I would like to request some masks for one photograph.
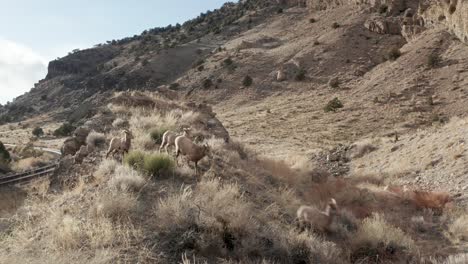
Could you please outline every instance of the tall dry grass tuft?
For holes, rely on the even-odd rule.
[[[389,224],[381,214],[374,214],[372,217],[364,219],[356,234],[351,241],[352,247],[352,259],[355,261],[365,258],[375,259],[396,258],[404,257],[406,255],[415,255],[417,250],[414,241],[400,229]]]
[[[105,192],[100,195],[96,204],[93,209],[92,214],[97,217],[106,217],[113,220],[113,221],[120,222],[128,221],[134,214],[137,207],[137,199],[132,194],[124,192]]]
[[[106,142],[106,138],[104,134],[96,132],[97,131],[91,131],[88,135],[86,139],[86,141],[87,145],[94,149],[95,148],[103,147],[104,146]]]
[[[94,177],[98,180],[102,182],[108,179],[115,173],[116,169],[119,165],[119,163],[114,159],[104,159],[100,164],[98,168],[94,174]]]
[[[449,225],[449,230],[448,228],[450,238],[451,238],[456,242],[468,241],[468,214],[465,214],[458,217]]]
[[[136,171],[126,166],[118,165],[115,170],[113,177],[109,181],[109,185],[113,188],[118,191],[139,191],[144,186],[146,182],[145,178]]]

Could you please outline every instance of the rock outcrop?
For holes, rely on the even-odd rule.
[[[71,155],[73,156],[74,155],[80,150],[81,146],[87,145],[86,144],[86,139],[89,133],[90,133],[90,129],[85,127],[80,127],[76,129],[71,138],[66,139],[61,148],[61,152],[63,156]]]
[[[446,27],[449,32],[453,34],[457,37],[463,42],[468,44],[468,1],[460,0],[434,1],[436,0],[426,0],[421,2],[419,12],[427,24],[440,24]]]
[[[468,2],[463,0],[448,0],[444,1],[432,0],[336,0],[332,1],[324,0],[308,0],[306,3],[307,8],[312,11],[323,10],[344,5],[350,5],[366,7],[372,12],[377,12],[384,13],[385,16],[377,16],[367,21],[365,25],[371,31],[381,34],[400,34],[408,40],[410,40],[416,35],[424,31],[426,26],[442,25],[451,33],[465,43],[468,43]],[[286,1],[291,3],[296,1]]]

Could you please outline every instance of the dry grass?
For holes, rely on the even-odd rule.
[[[468,253],[464,253],[466,254],[461,254],[450,256],[445,260],[443,261],[438,262],[438,264],[464,264],[468,263]]]
[[[17,161],[12,163],[11,166],[12,170],[15,171],[20,172],[25,171],[47,165],[49,161],[47,158],[43,157],[28,157],[30,158],[21,159]]]
[[[109,185],[117,190],[122,191],[139,191],[144,186],[146,182],[145,178],[136,171],[126,166],[120,165],[116,167],[115,172],[113,176],[109,181]]]
[[[115,221],[127,221],[133,216],[135,211],[137,207],[137,202],[136,197],[129,193],[123,192],[119,192],[111,191],[102,193],[100,197],[98,197],[98,201],[95,206],[93,210],[94,215],[98,217],[106,217],[111,219]]]
[[[104,181],[108,179],[115,173],[116,169],[119,165],[119,164],[116,160],[112,159],[104,159],[100,164],[94,175],[95,178],[101,181]]]
[[[449,229],[448,229],[450,237],[456,241],[457,242],[466,241],[464,242],[468,241],[468,214],[465,214],[458,217],[449,225]]]
[[[354,258],[359,259],[365,256],[372,258],[390,258],[405,254],[413,254],[416,250],[415,242],[400,229],[391,225],[384,219],[382,215],[374,214],[372,217],[364,219],[355,236],[352,241]]]
[[[129,124],[128,120],[126,120],[122,118],[117,118],[112,122],[112,126],[117,129],[123,129],[128,127],[129,125]]]
[[[97,131],[91,131],[88,135],[86,139],[86,141],[87,145],[94,149],[95,148],[99,148],[104,146],[106,142],[106,137],[104,134],[96,132]]]

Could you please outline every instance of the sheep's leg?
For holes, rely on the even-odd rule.
[[[169,154],[168,148],[169,146],[169,144],[166,144],[165,148],[166,154]]]
[[[175,154],[176,158],[175,159],[177,167],[179,165],[178,162],[180,152],[179,149],[176,148],[176,156]]]
[[[195,170],[197,177],[199,173],[198,174],[198,169],[197,162],[195,162]]]
[[[159,149],[159,153],[161,153],[162,149],[162,148],[166,146],[166,143],[164,139],[163,140],[161,144]]]

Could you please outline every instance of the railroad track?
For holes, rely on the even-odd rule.
[[[20,173],[7,175],[4,176],[0,176],[0,186],[10,185],[20,183],[26,182],[39,177],[46,176],[54,172],[57,167],[56,163],[49,165],[35,169]]]
[[[0,176],[0,186],[4,186],[27,182],[34,179],[52,174],[56,169],[58,165],[58,161],[54,161],[53,163],[39,168],[34,169],[19,173],[11,174]],[[55,154],[60,155],[60,151],[58,150],[51,149],[39,147],[35,147],[35,149]],[[13,147],[16,145],[8,144],[4,145]]]

